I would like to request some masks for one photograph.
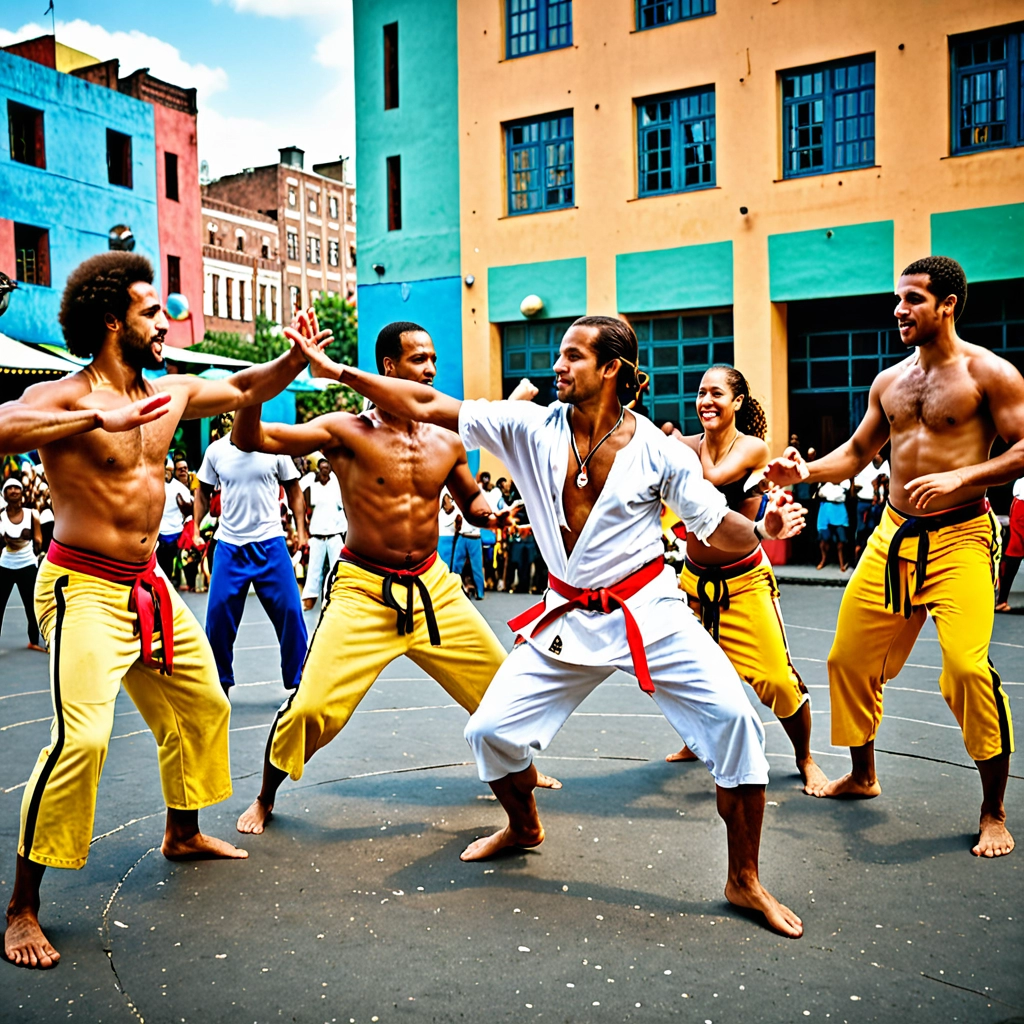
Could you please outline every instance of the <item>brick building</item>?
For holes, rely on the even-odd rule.
[[[262,213],[213,198],[207,194],[208,187],[204,187],[202,204],[203,310],[207,330],[227,331],[252,338],[255,314],[259,314],[274,322],[279,322],[282,308],[282,280],[279,229],[275,219]]]
[[[276,221],[280,237],[284,313],[307,306],[322,293],[339,294],[354,304],[356,296],[355,188],[345,180],[346,160],[315,165],[312,171],[304,170],[304,151],[296,147],[283,147],[279,163],[250,169],[221,178],[205,187],[206,197],[255,211]]]

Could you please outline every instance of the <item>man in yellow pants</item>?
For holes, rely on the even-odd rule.
[[[469,523],[496,530],[505,524],[509,513],[495,515],[469,470],[466,452],[455,432],[398,418],[374,409],[358,416],[338,411],[295,426],[260,422],[259,406],[239,411],[233,427],[233,442],[243,449],[292,456],[322,450],[338,477],[348,518],[348,532],[303,668],[300,685],[275,717],[266,751],[261,791],[236,824],[241,833],[262,834],[272,811],[278,789],[287,776],[299,781],[307,761],[339,734],[382,670],[403,654],[428,673],[468,712],[474,712],[506,654],[502,645],[462,591],[461,581],[437,555],[439,498],[446,486]],[[436,355],[430,335],[416,323],[398,322],[383,327],[375,343],[380,373],[431,385],[436,374]],[[558,788],[556,780],[545,779],[543,784]]]
[[[880,374],[872,384],[867,412],[851,440],[827,456],[807,464],[793,447],[769,466],[767,478],[776,483],[846,480],[862,470],[888,439],[892,441],[890,502],[870,540],[843,597],[829,665],[833,744],[850,746],[853,772],[814,791],[817,796],[867,798],[881,794],[874,763],[874,739],[881,720],[884,684],[901,670],[929,611],[935,620],[943,659],[939,688],[961,728],[968,754],[978,766],[983,792],[978,841],[971,850],[976,856],[995,857],[1011,853],[1015,843],[1005,823],[1004,795],[1013,743],[1009,702],[987,654],[993,622],[993,586],[1000,535],[985,497],[986,488],[1013,480],[1024,468],[1024,379],[1012,365],[986,349],[959,339],[954,325],[967,297],[967,283],[961,266],[948,257],[930,257],[912,263],[898,280],[896,315],[903,343],[914,351],[904,361]],[[1012,446],[1002,456],[989,458],[996,435]]]
[[[122,681],[156,739],[167,816],[162,851],[169,858],[202,857],[245,858],[245,852],[199,831],[198,810],[231,795],[227,736],[229,705],[220,688],[211,649],[196,621],[157,569],[155,551],[164,503],[164,461],[180,419],[206,417],[269,398],[284,388],[306,364],[301,345],[272,362],[215,382],[188,375],[166,375],[151,383],[142,370],[160,368],[167,325],[149,261],[135,253],[107,252],[86,261],[70,274],[59,315],[70,352],[92,360],[83,369],[58,381],[35,384],[19,400],[0,406],[0,453],[40,449],[56,513],[54,536],[37,578],[35,608],[49,646],[54,713],[50,742],[42,751],[23,795],[20,842],[5,935],[5,960],[20,966],[49,969],[60,957],[39,926],[40,886],[46,866],[82,868],[88,855],[98,785],[114,716],[114,701]],[[307,322],[308,339],[329,340]]]

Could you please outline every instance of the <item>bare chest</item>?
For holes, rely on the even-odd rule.
[[[458,458],[458,444],[455,439],[444,436],[441,431],[430,428],[408,433],[385,426],[369,426],[358,446],[345,453],[336,469],[347,490],[360,489],[366,494],[385,493],[390,495],[415,494],[436,499]]]
[[[892,432],[897,433],[924,428],[933,433],[939,434],[958,430],[963,424],[977,416],[982,399],[981,391],[962,362],[945,367],[936,368],[926,372],[918,366],[913,366],[895,380],[882,395],[882,405]]]

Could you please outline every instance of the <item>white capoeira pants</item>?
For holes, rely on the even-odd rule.
[[[321,596],[321,591],[325,582],[339,557],[343,546],[343,539],[341,533],[324,537],[309,536],[309,556],[307,576],[302,592],[301,598],[315,600]],[[327,562],[327,567],[325,572],[325,558]]]
[[[707,766],[717,785],[727,788],[748,784],[767,785],[768,763],[764,753],[764,730],[747,697],[734,667],[694,617],[676,633],[645,648],[658,706],[691,751]],[[464,734],[473,752],[481,780],[489,783],[529,767],[535,751],[544,751],[578,705],[616,669],[633,674],[633,664],[628,652],[615,664],[596,666],[567,664],[541,652],[528,643],[521,643],[512,651],[494,677],[480,705],[467,724]]]

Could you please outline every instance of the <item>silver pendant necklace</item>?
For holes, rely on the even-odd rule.
[[[587,465],[597,451],[619,427],[624,420],[625,406],[620,409],[620,416],[615,424],[590,451],[585,459],[581,458],[576,442],[571,420],[569,420],[571,446],[579,468],[575,480],[577,487],[582,489],[588,485]]]

